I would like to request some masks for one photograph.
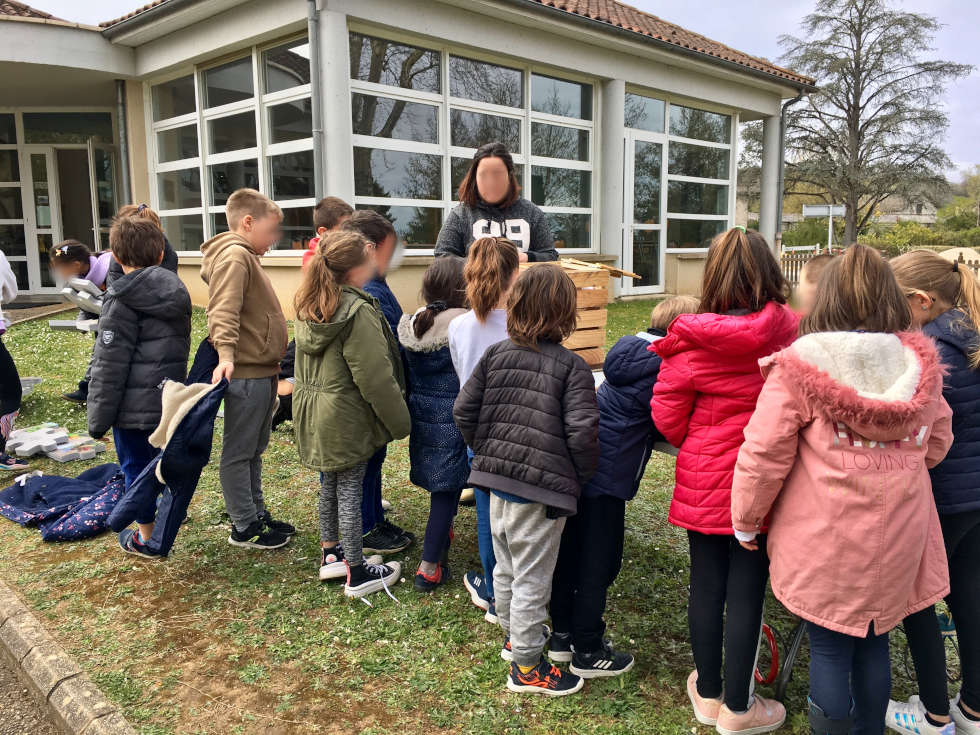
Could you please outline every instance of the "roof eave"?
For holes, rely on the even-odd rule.
[[[169,0],[161,5],[153,7],[121,20],[101,29],[103,36],[109,40],[157,21],[174,13],[185,7],[200,3],[204,0]]]

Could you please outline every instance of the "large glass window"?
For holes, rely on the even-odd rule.
[[[194,76],[189,75],[156,85],[152,89],[152,98],[153,120],[158,121],[181,116],[192,113],[196,111],[196,102]]]
[[[262,55],[264,72],[264,93],[279,92],[310,83],[310,49],[306,39],[302,39],[264,51]]]
[[[213,108],[245,100],[253,96],[252,56],[241,59],[208,69],[203,73],[204,107]]]
[[[413,90],[437,93],[441,92],[441,56],[439,52],[393,41],[351,32],[349,36],[350,50],[351,79]]]
[[[450,87],[450,96],[509,107],[523,107],[523,74],[521,70],[455,56],[451,56],[449,61]]]
[[[353,93],[352,98],[352,129],[355,134],[428,143],[437,143],[439,139],[438,106],[411,102],[372,95]]]
[[[25,143],[50,144],[86,144],[91,137],[96,143],[112,143],[113,139],[111,115],[107,112],[24,112],[23,117]]]

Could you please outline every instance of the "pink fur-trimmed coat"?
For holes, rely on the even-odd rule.
[[[732,519],[740,539],[762,529],[768,517],[772,591],[791,612],[824,628],[863,638],[872,622],[878,635],[896,626],[905,616],[933,604],[949,592],[947,563],[928,470],[943,459],[952,441],[951,412],[942,395],[942,369],[932,342],[921,333],[892,334],[841,332],[806,335],[788,348],[760,361],[767,378],[738,456],[732,493]]]

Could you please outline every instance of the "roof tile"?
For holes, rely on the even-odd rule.
[[[60,20],[47,13],[36,9],[16,0],[0,0],[0,18],[5,17],[30,18],[42,20]]]

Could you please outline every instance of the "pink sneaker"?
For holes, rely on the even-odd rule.
[[[695,717],[699,723],[706,725],[713,726],[716,724],[722,703],[721,699],[713,699],[705,698],[699,695],[696,688],[697,676],[696,670],[689,675],[687,682],[687,691],[693,707]]]
[[[758,735],[771,732],[782,726],[786,717],[785,707],[777,701],[766,699],[754,693],[751,700],[749,708],[746,712],[739,714],[734,713],[726,706],[722,705],[717,718],[716,729],[722,735]]]

